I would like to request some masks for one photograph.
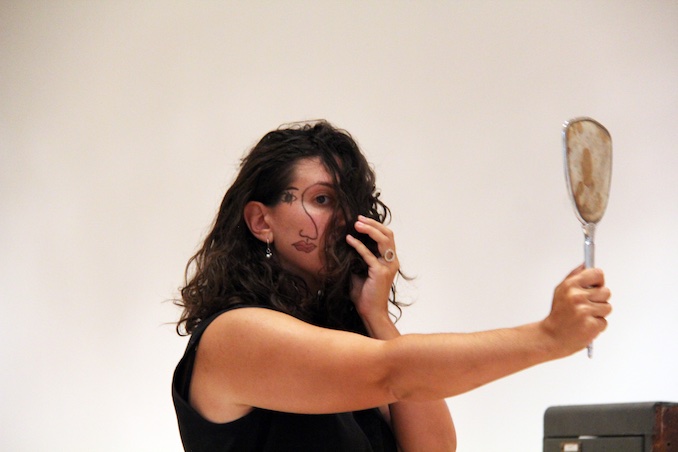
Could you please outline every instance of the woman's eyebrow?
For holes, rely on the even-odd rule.
[[[333,189],[335,188],[334,184],[329,182],[320,181],[310,186],[318,185]]]
[[[317,181],[319,182],[312,183],[308,185],[304,191],[316,186],[321,186],[326,187],[330,189],[334,189],[336,188],[334,184],[330,182],[321,181]],[[300,189],[294,186],[291,186],[284,189],[285,190],[295,190],[299,191]]]

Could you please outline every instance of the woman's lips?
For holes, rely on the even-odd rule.
[[[316,247],[316,245],[315,244],[303,241],[300,241],[293,244],[293,246],[298,250],[303,252],[308,253],[312,252]]]

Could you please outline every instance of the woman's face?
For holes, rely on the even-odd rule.
[[[269,210],[267,219],[272,230],[274,251],[285,269],[303,278],[313,291],[320,287],[320,273],[324,263],[323,252],[326,228],[332,218],[337,201],[332,178],[319,158],[307,158],[299,161],[295,166],[293,177],[289,186],[284,189],[279,202]]]

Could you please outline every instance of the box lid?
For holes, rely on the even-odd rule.
[[[590,405],[556,406],[548,408],[544,415],[544,437],[558,437],[609,436],[652,435],[660,411],[667,409],[678,409],[678,404],[666,402],[642,402],[640,403],[630,403]]]

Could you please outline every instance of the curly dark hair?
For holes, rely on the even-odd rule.
[[[352,274],[367,276],[367,265],[354,249],[345,242],[348,233],[360,238],[378,256],[376,245],[368,236],[357,233],[353,226],[359,214],[384,223],[390,219],[390,210],[380,199],[375,184],[375,175],[356,143],[349,133],[322,120],[317,122],[286,125],[265,135],[242,160],[237,178],[225,194],[212,228],[198,252],[191,257],[186,267],[184,287],[180,289],[181,298],[175,302],[184,309],[176,328],[179,335],[190,334],[200,322],[221,311],[235,305],[264,306],[284,312],[309,323],[366,334],[364,326],[349,297]],[[279,203],[284,190],[291,183],[298,160],[318,157],[332,178],[338,201],[325,233],[323,288],[319,293],[312,293],[303,279],[284,270],[275,256],[270,259],[264,258],[266,246],[251,233],[244,219],[243,211],[248,202],[257,201],[271,207]],[[391,289],[390,301],[400,313],[400,304],[395,299],[395,284]]]

